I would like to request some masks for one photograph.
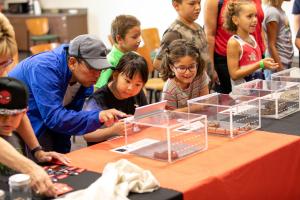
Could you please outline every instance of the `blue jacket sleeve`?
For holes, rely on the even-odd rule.
[[[65,85],[68,81],[66,76],[54,67],[45,66],[47,65],[52,65],[52,63],[44,63],[40,62],[37,67],[32,67],[27,70],[28,82],[30,88],[36,102],[37,108],[45,125],[50,129],[56,132],[72,135],[81,135],[95,130],[100,128],[101,124],[99,120],[99,110],[83,111],[78,111],[66,109],[63,105],[63,100],[65,93]]]

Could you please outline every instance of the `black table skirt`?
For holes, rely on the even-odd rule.
[[[130,193],[128,197],[129,199],[134,200],[180,200],[184,199],[182,193],[169,189],[162,188],[150,193],[136,194],[138,193]],[[68,184],[69,185],[75,189],[73,191],[86,188],[91,184],[97,180],[101,175],[100,173],[93,172],[89,171],[85,171],[76,176],[70,176],[64,179],[59,180],[59,182]],[[6,200],[9,200],[8,183],[8,177],[6,177],[0,176],[0,189],[5,190],[6,192]],[[49,198],[44,198],[36,196],[33,197],[34,200],[51,199]],[[98,198],[101,199],[101,197]]]

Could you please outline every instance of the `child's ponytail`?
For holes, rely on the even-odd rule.
[[[168,78],[174,78],[175,76],[173,72],[170,67],[172,64],[172,63],[169,57],[170,55],[170,50],[168,46],[167,48],[165,48],[164,52],[163,56],[164,54],[161,64],[161,70],[160,75],[165,82]]]
[[[252,4],[253,2],[250,0],[232,0],[228,2],[224,13],[223,16],[224,21],[223,26],[226,30],[232,33],[234,33],[236,32],[238,27],[237,26],[233,21],[233,17],[235,16],[239,16],[239,13],[240,15],[242,5]]]

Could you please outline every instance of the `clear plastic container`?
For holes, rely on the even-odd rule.
[[[295,82],[300,82],[300,68],[296,67],[291,67],[293,68],[283,70],[272,74],[271,77],[272,80],[276,81],[280,81]]]
[[[16,174],[9,177],[9,181],[10,199],[13,200],[31,200],[32,198],[30,183],[31,182],[30,177],[29,175],[25,174]]]
[[[137,108],[134,116],[125,119],[125,124],[126,128],[125,133],[125,146],[114,151],[133,154],[144,157],[167,162],[172,162],[190,155],[203,151],[207,149],[207,125],[206,116],[197,114],[178,112],[164,110],[165,106],[165,101]]]
[[[261,127],[260,104],[259,98],[255,97],[248,96],[216,93],[211,94],[207,95],[188,100],[188,105],[189,113],[193,113],[205,115],[207,116],[207,125],[208,133],[233,138],[243,134],[245,134]]]
[[[232,89],[234,94],[246,95],[251,96],[259,97],[261,100],[261,116],[265,118],[271,118],[280,119],[287,116],[300,110],[300,83],[295,82],[277,81],[263,80],[257,79],[252,81],[241,84],[233,87]]]

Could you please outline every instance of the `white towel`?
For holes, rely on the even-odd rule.
[[[76,200],[83,199],[96,200],[100,199],[107,200],[128,200],[127,196],[130,191],[138,193],[151,192],[159,188],[159,183],[157,180],[149,170],[144,170],[138,166],[132,163],[125,159],[122,159],[118,161],[113,163],[108,163],[104,168],[102,176],[98,179],[86,189],[77,191],[70,193],[59,199],[60,200]]]

